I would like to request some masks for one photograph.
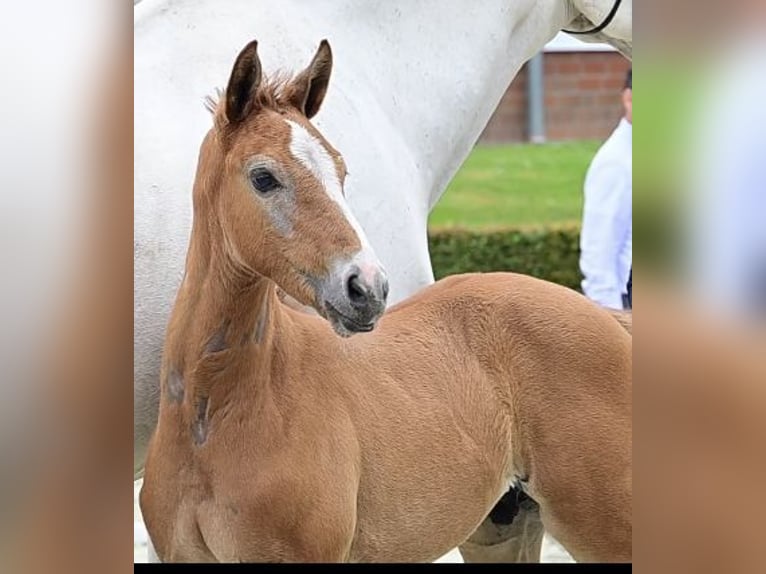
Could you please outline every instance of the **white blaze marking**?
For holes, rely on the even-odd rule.
[[[329,196],[339,207],[343,215],[356,233],[361,245],[361,253],[370,256],[377,264],[377,258],[372,254],[372,250],[363,230],[348,206],[343,196],[341,184],[337,174],[336,165],[327,150],[318,139],[313,136],[301,125],[291,120],[286,120],[291,128],[291,137],[290,150],[293,156],[307,169],[312,173],[323,186]]]

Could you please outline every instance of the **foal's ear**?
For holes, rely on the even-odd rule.
[[[244,47],[238,56],[233,67],[226,91],[225,114],[230,123],[236,124],[243,120],[250,112],[255,102],[255,93],[261,83],[262,73],[261,64],[257,52],[257,41],[253,40]]]
[[[289,87],[289,101],[309,119],[318,112],[326,93],[332,68],[332,53],[328,40],[323,39],[316,53],[308,67],[295,77]]]

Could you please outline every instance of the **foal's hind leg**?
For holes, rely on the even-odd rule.
[[[544,530],[539,514],[539,507],[536,502],[517,489],[511,488],[500,500],[474,533],[458,548],[465,563],[508,563],[539,562]]]

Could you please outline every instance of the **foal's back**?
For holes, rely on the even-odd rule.
[[[480,521],[511,483],[521,481],[525,490],[539,503],[546,528],[580,560],[630,560],[632,529],[632,342],[624,323],[573,290],[530,277],[509,273],[463,274],[443,279],[387,311],[373,334],[352,337],[342,345],[344,393],[352,396],[349,409],[362,455],[372,453],[377,482],[366,493],[364,476],[359,487],[367,506],[359,512],[392,519],[401,532],[409,522],[414,540],[420,527],[413,514],[391,517],[390,500],[406,500],[408,491],[422,492],[419,500],[434,532],[447,533],[460,523],[452,513]],[[440,514],[438,498],[453,501]],[[438,481],[436,489],[417,488]]]

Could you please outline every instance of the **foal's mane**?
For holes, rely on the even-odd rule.
[[[293,82],[298,75],[283,70],[279,70],[268,76],[264,75],[258,88],[253,97],[253,102],[257,108],[264,108],[279,112],[283,112],[294,105],[290,103],[295,89]],[[216,127],[221,128],[228,124],[224,111],[225,89],[215,89],[215,96],[208,95],[204,99],[204,106],[213,116]]]

